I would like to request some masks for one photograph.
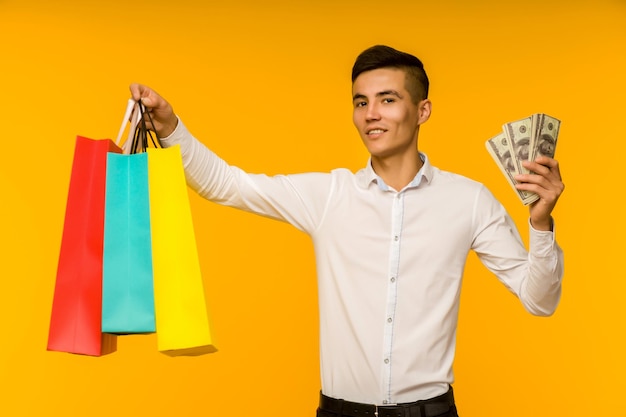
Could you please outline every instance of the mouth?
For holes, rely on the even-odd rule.
[[[374,129],[371,129],[366,131],[366,135],[370,137],[377,137],[381,135],[386,132],[386,130],[378,128]]]

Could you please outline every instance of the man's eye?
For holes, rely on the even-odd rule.
[[[393,98],[385,98],[384,100],[383,98],[383,103],[391,103],[395,101]]]
[[[367,105],[367,103],[363,101],[360,101],[355,103],[355,107],[363,107]]]

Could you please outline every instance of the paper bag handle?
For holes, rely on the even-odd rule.
[[[139,123],[142,122],[141,130],[145,135],[147,131],[146,127],[146,123],[144,119],[144,115],[147,115],[150,122],[152,125],[152,119],[149,112],[146,111],[142,103],[137,102],[131,98],[128,101],[126,110],[115,143],[119,146],[122,135],[127,124],[130,123],[130,127],[127,139],[122,147],[123,153],[126,154],[137,152],[135,148],[137,144]],[[154,131],[156,139],[150,135],[155,146],[163,147],[156,131]],[[142,143],[142,150],[148,143]]]
[[[131,98],[128,101],[126,110],[119,130],[118,135],[115,141],[116,145],[120,146],[120,141],[126,126],[129,122],[131,124],[127,138],[122,149],[125,154],[130,154],[131,150],[132,139],[133,139],[137,125],[139,122],[140,113],[137,107],[137,102]],[[132,114],[132,121],[131,119]]]

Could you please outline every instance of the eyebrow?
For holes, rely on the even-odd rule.
[[[386,90],[376,93],[376,97],[380,97],[384,96],[391,95],[395,96],[399,98],[404,98],[395,90]],[[353,101],[355,100],[362,99],[366,99],[367,97],[362,94],[358,93],[353,96]]]

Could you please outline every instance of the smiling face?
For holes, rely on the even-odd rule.
[[[406,87],[406,74],[404,70],[395,68],[381,68],[361,73],[353,82],[353,122],[372,158],[384,159],[403,155],[410,153],[414,155],[417,151],[417,137],[419,129],[419,125],[427,120],[430,114],[431,103],[427,99],[414,103]]]

